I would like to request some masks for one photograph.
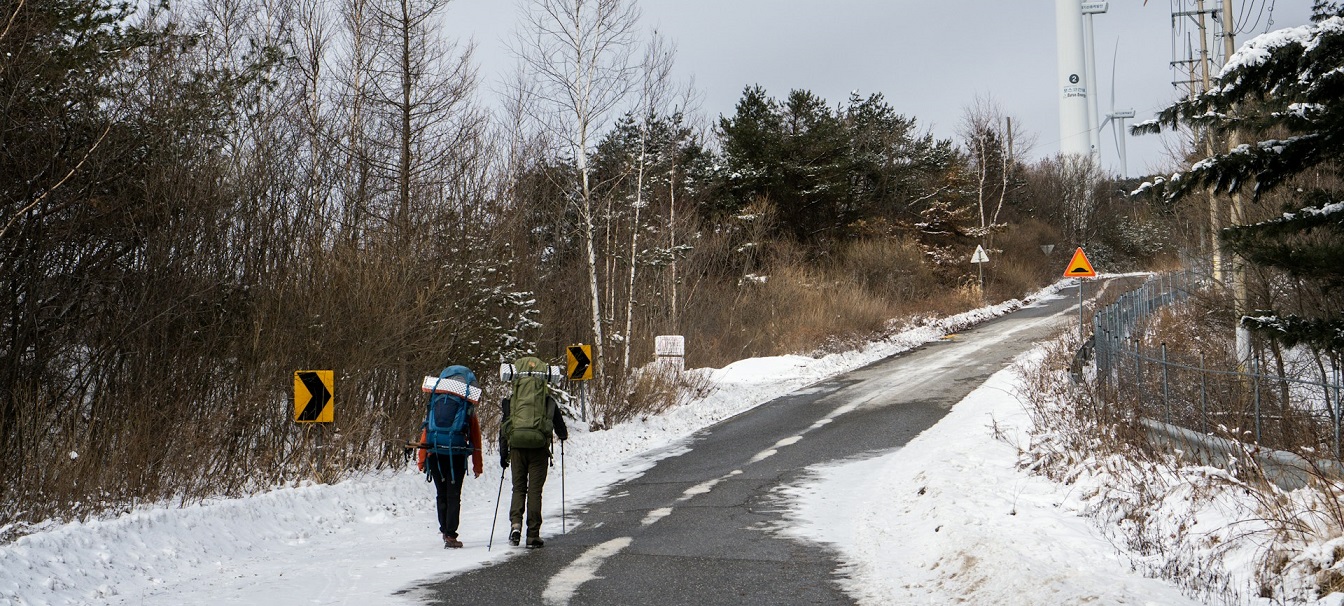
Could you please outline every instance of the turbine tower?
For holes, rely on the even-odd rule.
[[[1091,134],[1090,149],[1093,160],[1096,165],[1100,166],[1100,154],[1101,150],[1098,102],[1099,88],[1096,75],[1095,42],[1093,19],[1095,14],[1103,14],[1108,11],[1109,1],[1082,1],[1081,6],[1081,11],[1084,17],[1085,31],[1084,35],[1085,53],[1086,84],[1088,89],[1088,116],[1089,130]]]
[[[1060,153],[1072,155],[1092,155],[1093,130],[1090,126],[1088,116],[1089,104],[1088,100],[1087,73],[1085,65],[1082,6],[1079,0],[1056,0],[1058,82],[1060,93]]]

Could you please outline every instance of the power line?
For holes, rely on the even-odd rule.
[[[1249,17],[1257,2],[1253,0],[1250,4],[1251,9],[1246,11],[1245,14],[1239,17],[1238,24],[1235,29],[1236,33],[1240,34],[1253,31],[1257,29],[1261,21],[1265,16],[1267,12],[1272,13],[1273,0],[1259,0],[1258,2],[1260,9],[1255,18],[1254,24],[1247,26],[1245,22],[1249,21]],[[1243,3],[1243,8],[1247,5]]]

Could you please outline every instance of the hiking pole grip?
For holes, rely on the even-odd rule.
[[[504,482],[505,474],[506,470],[502,470],[497,495],[496,506],[494,515],[492,521],[490,536],[487,547],[487,551],[491,551],[492,547],[493,539],[497,522],[498,513],[500,502],[502,498],[502,486]]]

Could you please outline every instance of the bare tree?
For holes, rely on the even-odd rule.
[[[1092,235],[1094,216],[1097,204],[1097,197],[1093,189],[1100,179],[1100,169],[1089,156],[1067,155],[1061,155],[1042,161],[1042,167],[1050,186],[1061,205],[1066,223],[1065,236],[1076,245],[1082,245],[1088,241]]]
[[[627,285],[622,362],[622,370],[628,373],[630,366],[630,352],[633,340],[633,313],[635,300],[639,250],[639,235],[643,229],[640,223],[641,211],[647,204],[644,195],[646,174],[649,168],[650,127],[653,119],[665,111],[671,89],[671,73],[676,49],[655,31],[645,50],[640,72],[638,156],[635,160],[636,169],[635,192],[628,259],[629,273]]]
[[[324,92],[329,77],[325,68],[334,34],[331,19],[322,0],[297,0],[294,68],[297,72],[297,85],[299,89],[296,122],[300,125],[306,141],[304,191],[305,204],[300,224],[307,233],[306,239],[313,247],[325,241],[330,190],[328,175],[332,153],[329,142],[332,138],[329,132],[329,108]]]
[[[589,156],[601,130],[631,90],[637,67],[632,61],[639,12],[633,0],[528,0],[523,29],[518,34],[515,50],[529,77],[536,85],[536,112],[531,116],[564,147],[577,166],[576,200],[588,271],[593,339],[596,350],[595,370],[600,373],[604,358],[603,349],[602,304],[596,247],[595,201]]]
[[[471,61],[472,48],[468,47],[458,55],[456,45],[447,43],[436,35],[438,22],[449,0],[385,0],[375,4],[374,16],[380,41],[375,52],[374,82],[372,107],[395,134],[395,148],[388,151],[396,160],[390,171],[396,192],[395,204],[388,214],[388,221],[401,237],[410,236],[413,217],[413,187],[428,186],[427,177],[436,173],[439,162],[452,147],[453,140],[464,136],[462,129],[478,118],[469,101],[469,94],[474,89],[476,76]]]
[[[1018,175],[1024,158],[1033,143],[991,97],[977,95],[971,105],[964,110],[959,132],[969,157],[974,175],[979,224],[974,233],[985,246],[992,246],[994,232],[1003,228],[998,221],[1005,202],[1013,190],[1021,187]]]
[[[363,238],[363,221],[368,214],[372,198],[374,157],[371,142],[372,136],[367,106],[372,94],[371,82],[376,44],[372,4],[373,0],[343,0],[338,8],[343,42],[339,47],[344,50],[339,59],[336,78],[340,87],[337,96],[338,123],[344,123],[344,132],[338,136],[338,147],[344,158],[336,177],[340,182],[342,202],[342,228],[347,244],[355,245]]]

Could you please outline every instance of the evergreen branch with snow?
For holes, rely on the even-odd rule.
[[[1344,153],[1344,14],[1317,14],[1317,20],[1308,25],[1275,31],[1250,40],[1227,62],[1210,91],[1176,103],[1161,111],[1157,118],[1132,127],[1133,134],[1163,132],[1183,125],[1199,130],[1207,130],[1219,135],[1286,132],[1289,136],[1268,138],[1209,157],[1169,180],[1164,194],[1175,199],[1211,186],[1233,194],[1248,185],[1256,197],[1306,169],[1334,161]]]

